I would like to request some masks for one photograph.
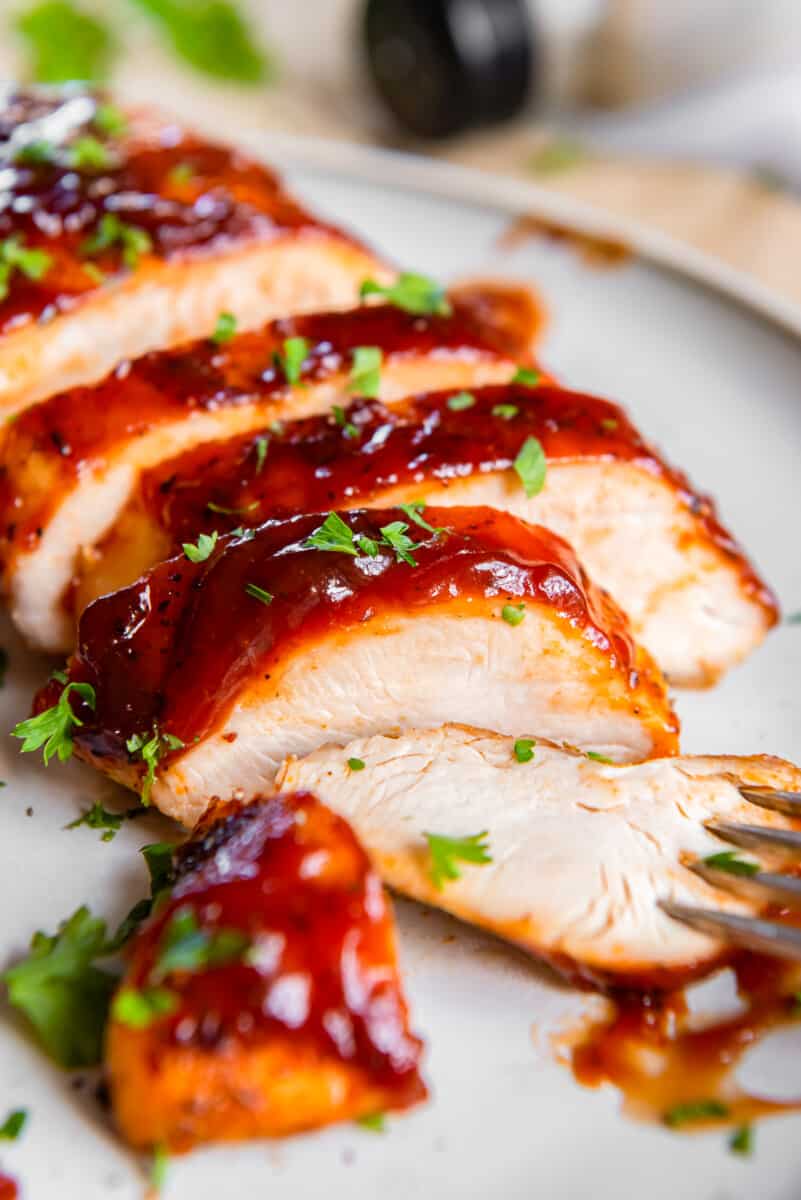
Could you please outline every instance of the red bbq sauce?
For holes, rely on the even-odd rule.
[[[287,381],[274,357],[288,337],[303,336],[310,344],[299,383],[315,384],[348,372],[356,346],[380,346],[386,363],[414,356],[474,357],[476,361],[509,358],[513,361],[530,362],[527,348],[537,321],[527,292],[485,285],[484,289],[454,294],[451,316],[414,316],[390,305],[368,305],[346,312],[314,314],[271,322],[260,331],[242,333],[220,347],[207,338],[184,348],[147,354],[132,364],[125,363],[100,384],[58,394],[24,411],[5,430],[0,482],[0,555],[6,559],[13,553],[33,549],[49,516],[81,475],[112,452],[114,447],[144,434],[161,424],[226,407],[265,405],[265,422],[270,425],[269,402],[287,398]]]
[[[546,530],[489,508],[426,509],[426,521],[444,531],[437,536],[410,523],[416,567],[400,561],[385,547],[373,558],[302,547],[324,520],[320,514],[270,520],[249,540],[230,535],[221,539],[207,561],[193,564],[183,555],[160,564],[133,585],[96,601],[83,613],[70,678],[91,683],[96,692],[97,712],[80,711],[84,724],[75,730],[75,745],[83,755],[129,761],[125,740],[154,727],[176,736],[188,746],[220,725],[242,688],[258,672],[269,678],[295,646],[395,613],[405,614],[457,603],[468,613],[472,604],[523,598],[548,607],[559,620],[568,621],[622,678],[628,688],[653,697],[656,709],[666,710],[660,679],[643,673],[644,662],[631,639],[624,616],[608,597],[588,581],[568,544]],[[340,514],[353,533],[381,542],[381,527],[408,517],[401,509],[371,509]],[[54,703],[62,685],[51,683],[38,695],[37,711]],[[255,585],[273,597],[268,606],[247,593],[246,585]],[[667,714],[667,742],[673,746],[675,727]]]
[[[5,114],[0,114],[0,127],[6,138],[33,119],[51,122],[52,135],[46,123],[39,144],[47,146],[43,161],[32,161],[7,144],[3,148],[11,175],[0,211],[0,240],[13,236],[24,239],[25,248],[45,250],[52,262],[38,281],[14,270],[6,298],[0,300],[0,333],[34,320],[53,317],[102,285],[93,266],[106,278],[130,270],[121,241],[92,253],[85,247],[108,213],[148,238],[141,255],[171,260],[292,232],[324,228],[285,193],[275,174],[233,149],[209,143],[169,122],[130,113],[127,130],[110,137],[97,118],[98,99],[84,93],[85,120],[55,132],[80,95],[72,89],[47,101],[39,94],[17,92],[7,103]],[[99,161],[73,162],[80,138],[92,137],[101,146]]]
[[[0,1172],[0,1200],[18,1200],[19,1194],[19,1190],[17,1182],[10,1176],[4,1173]]]
[[[234,1043],[246,1048],[275,1037],[314,1047],[362,1070],[371,1083],[387,1089],[395,1106],[403,1107],[425,1097],[426,1090],[418,1071],[422,1042],[408,1031],[407,1008],[398,977],[391,914],[379,879],[348,824],[306,792],[230,805],[210,821],[178,852],[176,880],[168,901],[133,940],[125,987],[141,988],[155,984],[168,988],[178,1002],[174,1011],[148,1027],[151,1054],[160,1046],[228,1052]],[[190,913],[201,936],[240,935],[225,961],[191,970],[177,969],[159,975],[159,958],[176,922]]]
[[[455,390],[416,396],[389,407],[378,401],[355,399],[338,421],[334,415],[316,416],[220,442],[204,444],[144,474],[141,491],[143,502],[177,546],[205,531],[260,523],[275,511],[312,511],[371,499],[390,487],[433,481],[446,485],[476,474],[510,469],[526,438],[537,437],[549,460],[632,461],[670,482],[711,541],[738,566],[746,590],[776,618],[776,601],[729,532],[720,524],[713,499],[694,490],[685,476],[672,468],[645,442],[621,408],[603,399],[545,383],[535,388],[512,383],[473,390],[473,406],[455,411],[448,408]]]

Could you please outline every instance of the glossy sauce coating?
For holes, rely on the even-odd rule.
[[[685,476],[672,468],[646,443],[619,407],[595,396],[569,391],[547,382],[533,388],[517,383],[475,389],[471,408],[450,409],[454,391],[417,396],[388,407],[377,401],[355,400],[338,421],[333,415],[312,417],[223,442],[205,444],[146,473],[141,484],[142,503],[177,548],[204,532],[258,524],[276,511],[311,511],[374,498],[387,488],[435,480],[446,484],[472,475],[510,469],[527,437],[537,437],[549,460],[632,461],[669,482],[715,546],[737,565],[747,592],[776,618],[775,600],[726,529],[720,523],[713,499],[695,491]]]
[[[160,981],[179,998],[175,1011],[148,1028],[158,1054],[159,1045],[231,1053],[231,1042],[245,1048],[274,1037],[316,1047],[322,1056],[333,1056],[363,1071],[370,1081],[389,1090],[391,1102],[402,1107],[426,1096],[418,1071],[422,1043],[408,1031],[406,1009],[396,966],[391,918],[380,882],[349,826],[306,792],[228,806],[179,851],[176,882],[168,902],[142,930],[132,944],[126,987],[148,987],[167,932],[176,914],[192,913],[203,934],[234,930],[248,940],[247,949],[227,962],[190,972],[176,969]]]
[[[0,1200],[17,1200],[19,1193],[17,1182],[10,1176],[4,1173],[0,1172]]]
[[[27,247],[45,250],[53,261],[40,280],[28,279],[21,270],[13,272],[7,297],[0,301],[0,334],[34,319],[50,319],[102,285],[88,262],[108,277],[128,270],[121,243],[90,253],[83,244],[96,233],[104,214],[111,214],[150,239],[144,254],[166,260],[226,248],[255,239],[270,239],[286,233],[324,228],[285,193],[274,173],[230,148],[209,143],[168,122],[143,114],[129,114],[127,129],[111,137],[96,119],[96,104],[90,93],[83,96],[87,119],[55,134],[59,121],[77,102],[74,90],[45,104],[41,97],[19,92],[12,97],[0,125],[6,137],[32,119],[50,121],[54,137],[37,139],[50,147],[45,161],[32,161],[6,147],[11,163],[0,206],[0,239],[18,235]],[[79,138],[93,137],[106,153],[94,161],[74,163],[71,157]]]
[[[323,515],[306,515],[265,522],[250,541],[230,535],[221,539],[208,561],[194,565],[183,555],[160,564],[133,585],[96,601],[83,614],[70,677],[91,683],[97,693],[97,713],[81,712],[86,724],[76,730],[75,744],[84,756],[129,762],[125,740],[157,725],[188,745],[220,726],[242,688],[259,672],[268,677],[295,648],[385,615],[459,607],[460,611],[481,600],[501,604],[514,596],[541,605],[580,634],[632,690],[650,688],[661,697],[661,681],[637,675],[643,661],[630,636],[624,615],[584,574],[568,544],[546,530],[489,508],[425,509],[429,524],[445,528],[439,537],[411,524],[417,567],[401,562],[385,547],[375,558],[303,548],[302,542],[322,525]],[[352,531],[380,542],[382,526],[408,517],[402,510],[370,509],[340,514]],[[38,697],[37,711],[53,703],[61,686],[52,682]],[[250,583],[274,597],[268,606],[245,592]]]
[[[14,553],[34,549],[50,515],[78,478],[126,442],[162,425],[200,412],[278,400],[287,395],[287,380],[274,359],[288,337],[303,336],[310,344],[299,382],[312,385],[348,372],[356,346],[379,346],[386,361],[400,362],[410,356],[469,356],[527,361],[527,347],[532,334],[532,314],[519,290],[482,288],[454,296],[451,316],[414,316],[390,305],[368,305],[346,312],[312,314],[273,322],[258,331],[242,333],[220,347],[207,338],[180,349],[148,354],[132,364],[125,363],[100,384],[56,395],[26,410],[5,430],[0,478],[0,557],[6,560]]]

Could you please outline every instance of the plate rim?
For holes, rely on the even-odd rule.
[[[578,233],[621,242],[646,262],[714,292],[801,341],[801,306],[739,269],[660,230],[631,218],[621,218],[589,203],[550,190],[519,177],[424,157],[416,153],[321,137],[273,132],[242,131],[240,142],[251,152],[284,168],[320,170],[370,183],[425,193],[440,199],[454,199],[463,204],[495,207],[514,216],[528,213],[561,224]]]

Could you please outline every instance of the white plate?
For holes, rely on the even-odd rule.
[[[533,239],[511,253],[497,248],[511,211],[538,211],[554,220],[608,230],[604,219],[511,181],[347,147],[324,147],[279,141],[278,157],[289,165],[290,180],[314,208],[354,227],[396,261],[444,279],[470,274],[515,276],[535,284],[552,315],[541,353],[561,379],[618,400],[632,411],[639,426],[702,486],[718,496],[726,520],[753,554],[788,612],[801,608],[801,557],[798,553],[801,443],[801,344],[778,326],[801,332],[801,315],[733,274],[634,227],[611,229],[650,256],[613,269],[588,268],[570,247]],[[219,1200],[219,1196],[299,1198],[347,1195],[350,1200],[481,1200],[494,1194],[509,1200],[646,1197],[650,1200],[787,1200],[801,1189],[798,1118],[777,1119],[759,1127],[755,1157],[745,1162],[728,1154],[722,1134],[685,1137],[623,1119],[615,1092],[582,1090],[533,1035],[581,1009],[586,1000],[550,980],[519,953],[443,918],[404,904],[398,906],[405,977],[416,1027],[427,1039],[426,1075],[433,1093],[430,1104],[409,1116],[391,1120],[383,1137],[348,1126],[284,1142],[199,1152],[172,1165],[165,1200]],[[109,795],[111,787],[81,765],[39,767],[4,738],[0,751],[5,816],[0,851],[1,964],[22,950],[36,927],[50,930],[83,901],[115,923],[146,887],[137,847],[170,833],[158,816],[131,823],[109,844],[85,828],[63,833],[63,826],[92,800]],[[0,1022],[0,1117],[11,1107],[29,1107],[32,1119],[18,1144],[0,1147],[0,1166],[21,1179],[25,1200],[141,1200],[142,1171],[120,1146],[90,1095],[48,1064],[10,1019]],[[763,648],[713,692],[679,697],[687,750],[799,754],[801,725],[795,700],[801,674],[801,626],[781,626]],[[10,679],[0,696],[0,729],[22,717],[45,669],[4,632],[11,659]],[[761,1076],[784,1095],[801,1094],[801,1030],[788,1050],[761,1053]]]

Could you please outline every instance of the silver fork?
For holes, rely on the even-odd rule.
[[[801,929],[760,917],[748,917],[680,903],[668,899],[658,902],[665,913],[703,933],[731,941],[747,949],[795,961],[801,961]],[[774,903],[801,908],[801,878],[759,869],[754,873],[736,874],[699,859],[688,868],[714,886],[763,905]],[[801,832],[711,820],[705,824],[709,831],[731,845],[757,851],[782,851],[797,854],[801,861]],[[757,806],[801,819],[801,793],[765,788],[743,786],[739,790],[744,799]]]

